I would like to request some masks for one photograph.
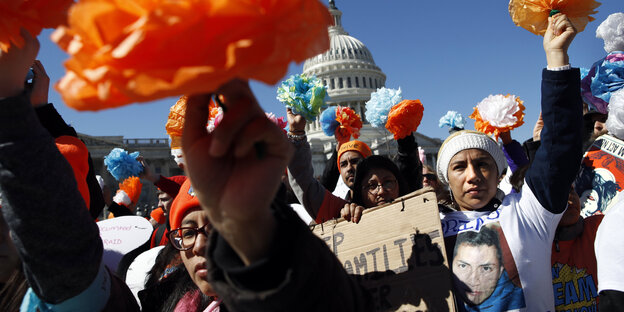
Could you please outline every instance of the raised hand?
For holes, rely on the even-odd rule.
[[[139,156],[135,159],[143,166],[143,171],[139,174],[139,178],[148,180],[153,183],[157,183],[160,178],[160,175],[155,173],[151,167],[146,161],[143,156]]]
[[[298,114],[294,114],[290,108],[287,108],[287,120],[289,128],[289,133],[291,134],[300,135],[305,134],[305,129],[306,121],[304,117]]]
[[[353,203],[347,203],[341,210],[340,215],[341,213],[341,217],[348,221],[355,223],[359,223],[360,220],[364,209],[363,207]]]
[[[567,52],[570,45],[576,35],[577,31],[565,14],[560,13],[548,18],[549,20],[548,27],[544,36],[543,44],[547,59],[548,67],[559,67],[570,64]]]
[[[36,107],[43,105],[48,104],[48,95],[49,91],[50,79],[45,70],[42,64],[39,60],[35,60],[33,64],[32,63],[32,68],[34,75],[33,81],[30,94],[31,104]]]
[[[22,48],[12,45],[7,53],[0,51],[0,98],[16,96],[20,94],[24,89],[24,85],[27,73],[35,58],[39,49],[39,41],[24,29],[21,29],[21,33],[25,41],[24,45]]]
[[[186,160],[186,170],[196,195],[214,227],[228,242],[247,265],[266,254],[273,239],[275,221],[269,208],[281,181],[281,177],[293,153],[293,148],[281,130],[266,117],[246,82],[234,79],[216,91],[227,110],[221,122],[212,133],[207,133],[206,126],[209,114],[208,106],[212,95],[208,94],[190,96],[187,105],[183,138],[183,150]]]

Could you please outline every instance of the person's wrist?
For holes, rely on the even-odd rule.
[[[48,104],[47,99],[45,100],[37,101],[33,101],[32,104],[33,107],[36,108],[44,106]]]
[[[304,131],[299,133],[294,133],[289,131],[287,134],[288,139],[291,141],[302,141],[306,139],[306,134]]]
[[[14,97],[20,95],[24,90],[23,82],[17,85],[9,83],[5,84],[7,85],[2,86],[1,82],[0,84],[0,98],[5,98]]]
[[[563,52],[563,50],[550,50],[546,52],[547,64],[548,67],[551,68],[561,67],[565,66],[569,64],[569,58],[567,54],[568,53]]]

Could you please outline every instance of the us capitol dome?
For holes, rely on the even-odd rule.
[[[329,0],[329,11],[334,20],[334,25],[327,28],[330,39],[330,48],[325,52],[308,59],[304,62],[303,73],[309,76],[313,75],[320,79],[327,88],[329,98],[327,104],[331,106],[337,105],[350,107],[361,116],[364,124],[360,132],[359,140],[368,144],[373,152],[372,154],[394,156],[397,152],[397,144],[392,135],[385,129],[374,128],[367,122],[365,117],[366,113],[365,104],[370,98],[371,93],[385,86],[386,76],[381,69],[377,66],[369,49],[358,39],[349,35],[342,26],[341,19],[342,13],[336,6],[335,1]],[[314,122],[306,124],[306,130],[312,153],[312,160],[315,174],[318,178],[322,173],[326,162],[336,148],[336,142],[333,136],[329,137],[325,135],[318,119]],[[442,142],[438,139],[430,138],[415,132],[416,141],[426,152],[426,165],[435,166],[437,152]]]

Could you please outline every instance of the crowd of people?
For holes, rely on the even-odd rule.
[[[426,187],[436,194],[444,240],[454,287],[452,291],[459,311],[598,311],[619,311],[624,305],[624,285],[621,280],[622,243],[618,240],[624,205],[616,203],[608,215],[581,217],[581,201],[574,187],[585,149],[605,131],[604,116],[583,109],[580,70],[571,67],[567,51],[577,32],[570,20],[562,13],[551,16],[543,42],[547,65],[542,74],[541,113],[532,138],[522,145],[504,132],[501,144],[482,132],[467,130],[454,131],[441,145],[435,169],[422,162],[414,134],[397,140],[398,152],[393,158],[373,154],[365,142],[350,140],[338,145],[321,179],[315,179],[303,117],[287,110],[288,134],[267,118],[245,80],[231,80],[212,93],[187,96],[181,154],[176,155],[186,176],[165,177],[154,173],[142,158],[142,179],[157,185],[160,212],[152,214],[153,237],[124,257],[116,271],[103,264],[104,247],[95,221],[106,204],[115,217],[133,214],[127,202],[110,200],[98,183],[87,148],[47,100],[49,80],[41,63],[35,61],[40,43],[26,31],[21,31],[25,44],[0,53],[0,191],[2,196],[0,226],[0,311],[372,311],[371,294],[350,274],[323,241],[314,235],[308,225],[339,218],[356,223],[367,217],[364,210],[391,203],[400,197]],[[128,281],[133,263],[149,257],[149,267],[136,291]],[[223,106],[223,120],[208,132],[209,103],[215,99]],[[300,218],[291,205],[301,204],[309,218]],[[33,84],[24,85],[24,78],[31,67],[34,73]],[[504,180],[512,186],[502,192]]]

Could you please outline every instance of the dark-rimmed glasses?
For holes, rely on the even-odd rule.
[[[207,223],[200,228],[194,227],[181,227],[170,231],[167,235],[173,247],[181,251],[185,251],[191,249],[194,245],[196,241],[198,234],[203,233],[207,238],[212,228],[209,223]]]
[[[387,180],[379,184],[373,184],[371,183],[364,186],[364,189],[368,191],[369,193],[373,195],[377,195],[379,192],[380,188],[382,188],[387,191],[391,191],[395,188],[397,184],[397,180]]]

